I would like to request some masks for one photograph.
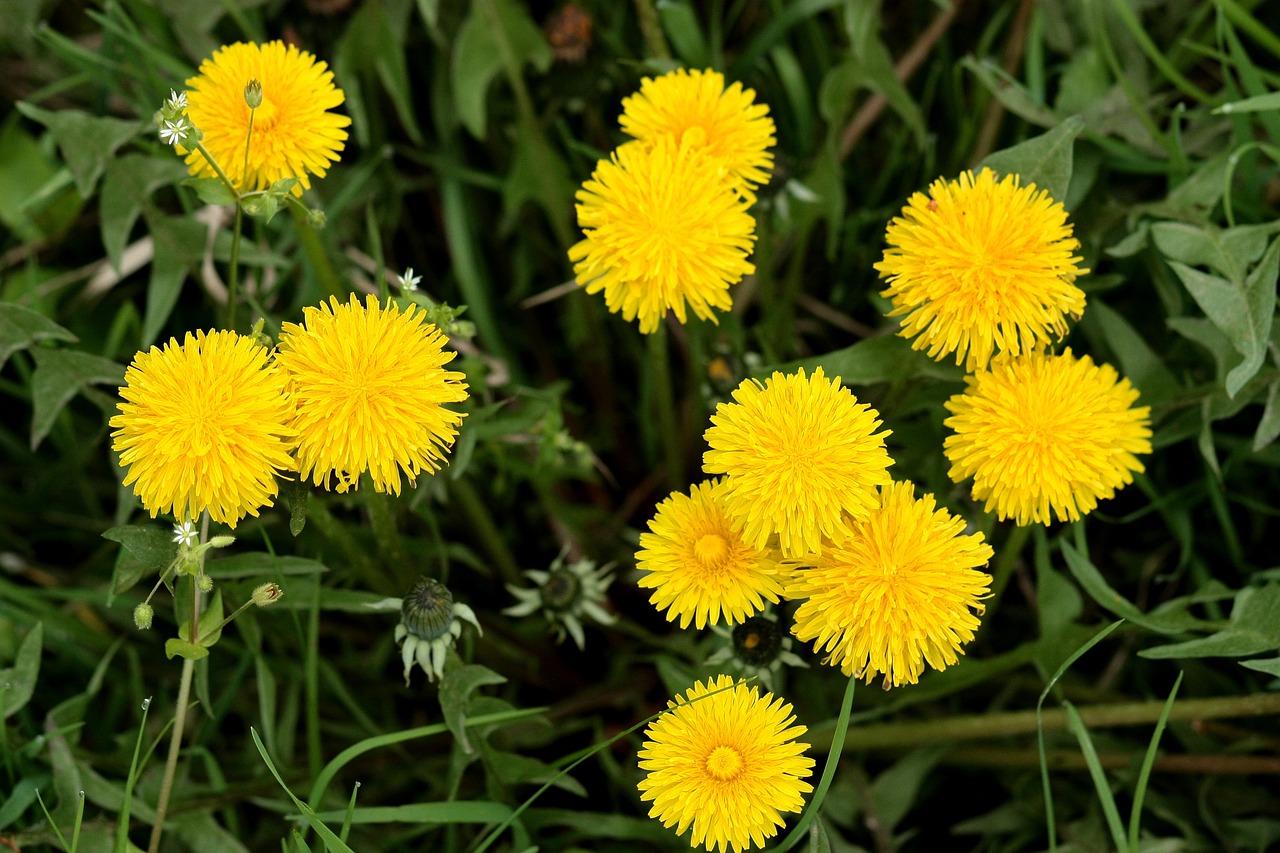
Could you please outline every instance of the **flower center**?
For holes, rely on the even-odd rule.
[[[757,667],[767,667],[774,663],[782,650],[783,635],[777,623],[770,619],[762,616],[753,616],[748,618],[734,628],[731,636],[734,656],[745,665]]]
[[[742,771],[744,763],[739,753],[731,747],[721,745],[714,748],[707,758],[706,763],[706,770],[711,776],[720,781],[728,781],[738,776]]]
[[[253,130],[256,136],[258,131],[268,131],[273,127],[278,118],[279,110],[272,100],[264,95],[262,102],[258,108],[253,111]]]
[[[729,546],[724,537],[716,533],[708,533],[699,538],[694,547],[694,554],[703,567],[710,568],[719,568],[725,561],[729,554]]]
[[[578,602],[582,591],[582,584],[574,573],[569,568],[560,568],[553,571],[541,591],[543,604],[550,610],[558,612],[564,611],[569,609]]]

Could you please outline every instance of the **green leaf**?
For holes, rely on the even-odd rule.
[[[1279,678],[1280,678],[1280,657],[1267,659],[1244,661],[1240,661],[1241,666]]]
[[[525,8],[508,0],[472,3],[470,14],[458,32],[452,57],[451,76],[455,105],[460,121],[475,138],[485,137],[486,115],[486,93],[491,82],[503,69],[503,55],[509,52],[512,61],[518,66],[528,63],[543,73],[549,68],[553,58],[551,50],[538,26],[530,19]],[[497,20],[491,20],[485,12],[486,7],[493,9]]]
[[[1256,453],[1271,444],[1280,434],[1280,380],[1276,380],[1270,384],[1263,413],[1256,430],[1252,446],[1252,450]]]
[[[5,719],[23,708],[32,697],[39,674],[43,644],[43,622],[36,622],[19,647],[13,666],[0,669],[0,720]]]
[[[284,482],[281,491],[290,511],[289,529],[292,536],[296,537],[300,535],[305,526],[307,518],[307,504],[310,493],[310,487],[300,477]]]
[[[291,556],[278,556],[263,552],[250,552],[233,555],[229,557],[209,560],[206,564],[206,572],[209,576],[219,580],[228,580],[248,578],[275,578],[289,576],[300,576],[321,574],[330,571],[327,567],[316,561],[304,558]]]
[[[1107,584],[1102,575],[1085,554],[1078,551],[1068,542],[1063,541],[1060,548],[1071,573],[1095,602],[1114,614],[1157,633],[1167,634],[1178,633],[1186,629],[1180,624],[1170,624],[1146,614],[1116,592]]]
[[[182,181],[182,185],[193,189],[200,200],[206,204],[221,206],[235,204],[236,196],[219,177],[191,177]]]
[[[707,68],[710,64],[710,52],[695,11],[687,2],[660,2],[658,9],[663,29],[671,43],[675,53],[686,66],[693,68]]]
[[[220,639],[224,614],[221,588],[215,590],[208,606],[199,616],[197,636],[199,645],[210,648]],[[180,634],[188,634],[188,626],[185,624],[180,627]]]
[[[936,362],[921,351],[914,350],[908,340],[895,334],[865,339],[844,349],[753,372],[757,378],[769,377],[774,370],[793,372],[802,366],[810,373],[820,365],[828,377],[839,376],[844,384],[856,386],[918,378],[960,381],[964,374],[957,365]]]
[[[946,747],[934,746],[913,751],[878,776],[872,784],[870,789],[871,811],[880,820],[887,830],[893,830],[915,804],[922,784],[945,752]]]
[[[122,254],[131,232],[143,208],[148,205],[151,194],[158,188],[179,182],[186,173],[186,166],[176,157],[159,158],[130,153],[111,160],[107,165],[102,187],[99,209],[102,240],[113,268],[119,272]]]
[[[1248,268],[1258,260],[1266,249],[1269,235],[1275,232],[1276,226],[1270,224],[1262,226],[1244,226],[1228,229],[1221,229],[1211,225],[1195,225],[1179,222],[1161,222],[1150,225],[1149,232],[1157,249],[1168,259],[1192,266],[1208,267],[1233,282],[1244,282]]]
[[[1212,111],[1217,114],[1228,114],[1280,110],[1280,92],[1270,92],[1236,101],[1225,103]]]
[[[122,544],[122,548],[117,560],[111,590],[113,596],[128,590],[142,577],[153,572],[160,573],[176,558],[177,546],[170,533],[155,524],[147,525],[127,525],[110,528],[101,535],[105,538]]]
[[[171,217],[155,215],[147,217],[154,244],[154,254],[143,322],[141,347],[148,347],[156,341],[176,304],[184,281],[190,269],[202,257],[208,234],[208,226],[190,217]]]
[[[1053,637],[1068,629],[1081,614],[1083,607],[1082,599],[1076,588],[1060,573],[1053,569],[1049,559],[1047,537],[1043,535],[1042,528],[1038,527],[1035,546],[1035,563],[1037,583],[1036,592],[1036,604],[1042,637]]]
[[[57,143],[63,158],[75,179],[78,191],[85,198],[90,196],[99,177],[117,149],[138,134],[142,127],[141,122],[105,117],[96,117],[77,110],[48,111],[20,101],[15,107],[25,116],[47,127]]]
[[[31,430],[31,449],[35,449],[49,432],[58,414],[74,396],[89,384],[123,385],[124,367],[113,361],[88,353],[64,349],[39,348],[32,351],[37,365],[32,378],[33,412]]]
[[[444,673],[439,690],[439,700],[446,724],[464,751],[471,754],[474,750],[467,737],[467,710],[471,696],[475,689],[481,686],[505,683],[507,679],[487,668],[479,665],[464,665]]]
[[[539,132],[521,123],[517,131],[514,147],[514,161],[503,187],[503,229],[511,229],[524,202],[531,200],[537,202],[551,221],[569,221],[575,187],[569,176],[568,168],[560,155]]]
[[[510,816],[512,807],[500,803],[475,800],[425,803],[397,806],[355,808],[351,814],[351,824],[408,823],[418,825],[462,824],[487,824],[500,822]],[[321,812],[316,815],[317,819],[332,822],[341,821],[347,812],[343,809]]]
[[[359,10],[345,25],[345,34],[335,54],[335,76],[342,82],[358,140],[368,145],[370,120],[359,78],[376,78],[390,99],[395,112],[411,141],[418,145],[425,144],[413,108],[413,88],[410,82],[404,46],[410,9],[405,3],[363,3]]]
[[[309,825],[326,842],[326,850],[330,853],[354,853],[323,821],[319,820],[313,809],[298,799],[290,790],[283,780],[262,743],[255,729],[251,728],[251,736],[259,753],[272,775],[285,791]]]
[[[18,113],[13,111],[0,130],[0,223],[13,231],[21,241],[42,242],[64,231],[77,214],[81,201],[77,193],[71,191],[71,176],[61,165],[52,149],[47,151],[26,131]]]
[[[1263,587],[1246,587],[1237,596],[1228,625],[1222,630],[1209,636],[1185,642],[1159,646],[1139,652],[1140,656],[1155,659],[1211,657],[1238,657],[1280,649],[1280,584],[1271,584]]]
[[[209,652],[208,648],[179,638],[170,638],[165,645],[165,652],[168,659],[173,659],[176,655],[188,660],[197,661],[208,656]]]
[[[1162,360],[1122,315],[1103,302],[1096,300],[1090,303],[1082,322],[1088,326],[1097,326],[1103,341],[1112,348],[1118,361],[1121,372],[1141,392],[1140,403],[1146,405],[1171,399],[1179,395],[1183,388]]]
[[[244,202],[243,207],[245,213],[251,216],[263,218],[265,222],[270,222],[279,209],[279,201],[272,194],[263,194],[250,197]]]
[[[1074,140],[1084,128],[1084,121],[1078,116],[1072,116],[1043,134],[1006,149],[992,153],[982,161],[982,165],[1002,175],[1017,173],[1023,186],[1033,183],[1039,188],[1046,190],[1055,201],[1065,202],[1072,173]]]
[[[10,302],[0,301],[0,368],[5,364],[14,351],[26,348],[39,341],[46,340],[55,340],[74,342],[78,340],[74,334],[38,312],[26,307]]]

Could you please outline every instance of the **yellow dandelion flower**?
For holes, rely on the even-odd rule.
[[[646,573],[638,582],[640,587],[655,589],[650,600],[658,609],[667,611],[668,622],[679,618],[681,629],[693,622],[699,630],[718,623],[722,612],[727,624],[733,625],[762,610],[766,601],[777,603],[789,570],[782,565],[774,552],[749,545],[726,518],[716,492],[722,481],[709,481],[693,486],[689,494],[674,493],[660,504],[647,532],[640,535],[640,551],[636,553],[637,567]]]
[[[882,293],[894,304],[889,316],[903,316],[901,336],[914,338],[913,347],[940,361],[954,352],[957,365],[964,362],[968,371],[985,368],[996,351],[1016,354],[1033,351],[1061,338],[1067,331],[1066,316],[1079,317],[1085,306],[1085,295],[1073,282],[1089,270],[1079,269],[1079,247],[1063,206],[1033,184],[1021,186],[1019,176],[1009,175],[998,181],[994,173],[985,169],[976,176],[966,171],[956,181],[936,180],[927,195],[917,192],[888,227],[885,258],[874,266],[890,284]]]
[[[202,142],[232,182],[243,191],[262,189],[283,178],[298,178],[295,195],[310,187],[309,173],[322,178],[344,148],[350,118],[327,111],[343,103],[345,94],[334,86],[332,73],[310,53],[278,40],[264,44],[238,43],[222,47],[200,65],[198,76],[187,79],[188,118],[203,134]],[[215,173],[199,150],[184,152],[192,176],[212,177]],[[252,134],[249,138],[250,109],[245,100],[245,87],[252,79],[261,83],[261,104],[253,113]],[[246,159],[246,138],[250,143]]]
[[[764,384],[748,378],[733,393],[734,403],[720,403],[704,436],[710,448],[704,455],[704,470],[711,474],[729,474],[720,492],[725,511],[746,542],[763,549],[771,534],[778,534],[780,551],[789,559],[820,551],[823,537],[835,541],[847,534],[849,522],[867,515],[877,504],[876,487],[891,481],[886,469],[892,464],[883,444],[890,431],[874,432],[881,424],[877,410],[861,403],[838,379],[826,379],[820,366],[807,378],[803,368],[791,376],[776,372]]]
[[[879,509],[855,524],[850,537],[823,551],[810,568],[796,572],[786,594],[791,599],[805,599],[796,610],[792,632],[802,641],[814,640],[814,651],[828,654],[827,662],[870,682],[876,673],[883,673],[885,687],[916,683],[926,663],[939,671],[957,662],[962,645],[972,640],[983,608],[978,601],[988,595],[991,576],[979,570],[994,554],[981,533],[963,535],[965,521],[936,506],[932,493],[915,500],[912,483],[895,482],[881,489]]]
[[[120,465],[128,470],[123,485],[131,486],[153,518],[160,512],[171,513],[179,524],[193,520],[207,509],[210,519],[233,527],[247,514],[257,517],[259,507],[270,505],[278,490],[274,473],[294,468],[290,455],[294,434],[289,424],[293,409],[282,375],[270,364],[268,351],[253,339],[228,331],[187,333],[181,346],[172,337],[164,348],[138,352],[124,374],[126,385],[120,388],[119,414],[111,418],[113,449],[120,452]]]
[[[363,305],[354,294],[346,305],[337,300],[304,309],[304,324],[283,323],[277,359],[288,378],[297,403],[298,459],[301,476],[327,488],[335,476],[339,493],[356,486],[361,473],[368,471],[377,491],[400,494],[402,469],[412,486],[420,470],[435,471],[454,440],[463,415],[443,407],[468,398],[462,374],[444,369],[457,353],[443,351],[446,338],[411,305],[402,313],[393,301],[384,307],[370,294]]]
[[[734,81],[726,90],[724,76],[717,71],[679,69],[657,78],[643,78],[639,92],[625,99],[620,124],[623,132],[646,143],[667,135],[678,141],[686,138],[703,147],[737,178],[743,189],[766,183],[773,165],[773,156],[770,149],[776,142],[774,124],[767,105],[755,103],[755,92]]]
[[[645,742],[638,754],[640,768],[649,772],[639,784],[642,801],[652,801],[649,816],[660,820],[665,828],[674,825],[679,835],[691,826],[690,846],[721,851],[763,847],[784,823],[781,812],[801,812],[804,794],[813,790],[805,779],[811,775],[815,760],[803,756],[810,745],[795,740],[808,730],[795,722],[791,704],[777,698],[722,674],[704,684],[699,682],[668,705],[670,710],[648,725]]]
[[[754,245],[754,220],[747,211],[748,203],[733,190],[732,177],[709,162],[707,154],[690,144],[663,137],[648,146],[630,142],[616,150],[612,160],[600,161],[592,177],[577,194],[577,213],[586,237],[569,250],[577,280],[590,294],[603,291],[608,309],[629,321],[638,317],[641,333],[653,333],[669,309],[684,324],[687,306],[697,317],[717,322],[713,310],[727,310],[731,304],[728,288],[756,269],[747,259]]]
[[[994,362],[989,370],[967,377],[967,389],[944,404],[953,415],[943,422],[956,432],[944,441],[944,452],[951,464],[949,475],[955,483],[974,476],[973,497],[1003,520],[1011,517],[1019,525],[1050,522],[1052,513],[1060,520],[1076,521],[1133,479],[1133,473],[1145,470],[1135,454],[1151,452],[1149,407],[1132,407],[1139,393],[1108,364],[1095,365],[1089,356],[1075,358],[1069,349],[1060,355],[1033,354]]]

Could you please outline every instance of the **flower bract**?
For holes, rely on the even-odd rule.
[[[507,590],[519,600],[517,604],[504,609],[502,613],[513,616],[527,616],[540,609],[550,624],[558,642],[563,642],[567,632],[581,651],[585,644],[583,621],[587,616],[600,625],[613,625],[618,618],[604,608],[607,590],[613,579],[611,574],[612,564],[597,567],[594,561],[584,558],[570,562],[566,561],[566,553],[562,552],[547,570],[529,570],[522,573],[535,584],[531,589],[507,585]]]
[[[774,124],[767,105],[755,103],[755,92],[735,82],[726,88],[723,75],[716,71],[678,69],[656,78],[643,78],[639,92],[623,100],[620,124],[624,133],[647,143],[668,135],[679,142],[687,140],[702,147],[745,187],[767,183],[773,164],[771,146],[776,142]]]
[[[639,785],[642,801],[652,801],[649,814],[680,834],[691,828],[690,846],[720,851],[763,847],[784,823],[781,813],[802,811],[804,794],[813,789],[805,779],[811,775],[814,760],[803,756],[809,745],[796,740],[807,728],[796,724],[790,703],[723,675],[705,683],[699,682],[669,705],[670,710],[648,725],[645,742],[639,752],[639,767],[647,773]]]
[[[1086,271],[1079,268],[1078,245],[1062,205],[1033,184],[1022,185],[1017,174],[998,179],[990,169],[975,175],[967,171],[954,181],[939,179],[930,186],[928,196],[917,191],[887,229],[885,258],[874,266],[890,285],[881,293],[892,301],[890,316],[902,316],[901,335],[915,338],[912,348],[925,350],[938,361],[954,353],[957,364],[964,363],[969,371],[984,368],[996,352],[1015,354],[1035,351],[1061,338],[1067,332],[1066,317],[1077,317],[1084,311],[1085,295],[1073,282]]]
[[[615,151],[613,159],[600,161],[594,173],[577,194],[578,219],[586,237],[569,250],[577,281],[591,294],[603,291],[608,309],[629,321],[638,318],[641,333],[653,333],[669,309],[684,324],[689,310],[702,319],[716,321],[715,310],[725,311],[732,305],[728,288],[756,269],[747,259],[755,243],[754,220],[747,211],[748,204],[734,190],[733,177],[715,165],[700,147],[663,136],[651,144],[627,143]]]
[[[692,623],[699,629],[719,623],[721,615],[730,626],[762,610],[766,601],[777,603],[789,571],[774,552],[749,544],[727,518],[717,492],[719,481],[709,481],[693,486],[689,494],[673,493],[659,505],[646,533],[641,533],[636,567],[646,574],[637,581],[640,587],[655,589],[650,600],[660,610],[666,610],[668,621],[679,619],[681,629]]]
[[[464,620],[483,633],[473,611],[469,606],[455,601],[447,587],[437,580],[423,577],[419,579],[402,600],[391,599],[387,603],[397,603],[402,616],[394,631],[395,641],[400,644],[406,687],[409,683],[412,669],[416,663],[424,672],[431,682],[443,677],[447,656],[462,633]]]
[[[776,533],[781,551],[788,559],[820,551],[823,538],[836,540],[846,535],[849,521],[865,516],[877,505],[876,487],[889,482],[888,468],[892,463],[883,443],[888,431],[875,432],[881,423],[877,411],[858,401],[836,378],[828,380],[820,366],[808,377],[802,367],[795,375],[776,372],[763,383],[748,378],[733,393],[734,402],[719,405],[704,436],[710,448],[704,455],[705,472],[728,475],[721,491],[725,512],[746,541],[759,549]]]
[[[295,435],[290,423],[293,408],[283,377],[269,361],[268,351],[251,338],[228,331],[187,333],[181,346],[172,337],[165,347],[138,353],[125,372],[125,386],[120,388],[119,414],[111,418],[113,449],[120,452],[120,463],[127,471],[123,485],[131,486],[153,518],[160,512],[171,513],[180,525],[207,510],[212,520],[233,526],[247,514],[257,516],[260,507],[270,505],[278,490],[275,473],[294,469],[290,453]]]
[[[1152,452],[1149,407],[1134,407],[1139,393],[1108,364],[1096,365],[1088,355],[1076,358],[1068,348],[1062,355],[1034,354],[994,362],[990,369],[967,377],[966,392],[952,397],[945,405],[952,415],[943,422],[955,432],[944,441],[944,451],[951,464],[949,475],[956,483],[974,477],[973,496],[1002,520],[1012,518],[1017,524],[1048,523],[1053,518],[1076,521],[1133,479],[1144,467],[1136,455]]]
[[[322,178],[344,148],[350,118],[328,111],[344,103],[344,93],[334,85],[332,72],[311,54],[278,40],[263,44],[238,42],[221,48],[201,64],[198,75],[187,80],[187,116],[203,134],[202,143],[241,192],[262,189],[284,178],[299,178],[296,194],[310,187],[310,174]],[[216,174],[202,153],[192,150],[184,153],[192,175],[210,177]],[[244,90],[252,79],[261,82],[262,105],[251,111]]]
[[[435,471],[456,437],[463,415],[445,408],[445,404],[461,402],[468,396],[462,374],[444,369],[456,353],[444,351],[445,337],[411,305],[403,313],[393,301],[383,306],[370,294],[362,304],[354,294],[347,304],[337,300],[304,309],[304,324],[283,323],[277,360],[288,379],[297,407],[294,425],[298,434],[297,458],[302,477],[327,487],[335,477],[339,493],[355,486],[361,473],[368,471],[377,491],[400,493],[402,471],[412,485],[422,470]]]
[[[845,674],[870,679],[877,673],[883,674],[885,687],[916,683],[926,663],[939,670],[957,662],[961,646],[973,639],[991,577],[978,569],[986,565],[993,553],[980,532],[964,536],[965,521],[936,506],[932,494],[916,500],[911,483],[894,483],[881,489],[879,508],[853,525],[851,536],[821,552],[809,568],[797,571],[787,591],[788,598],[804,599],[795,612],[792,632],[802,641],[813,641],[815,651],[828,654],[828,662],[840,667]]]

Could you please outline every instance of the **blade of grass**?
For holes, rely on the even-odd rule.
[[[42,799],[39,789],[36,789],[36,798],[50,826],[64,849],[68,850],[70,849],[65,838],[54,821]]]
[[[1137,853],[1139,846],[1140,818],[1151,773],[1156,759],[1158,746],[1172,710],[1184,673],[1180,671],[1166,701],[1164,711],[1154,729],[1135,788],[1129,826],[1129,853]]]
[[[117,829],[113,847],[113,853],[127,853],[128,845],[128,829],[132,794],[139,774],[139,761],[150,703],[149,696],[142,704],[142,714],[130,767],[124,788],[122,803],[117,818]]]
[[[1069,730],[1076,737],[1084,756],[1117,851],[1127,850],[1125,831],[1113,794],[1089,733],[1074,706],[1069,702],[1064,702],[1063,706],[1067,716]]]
[[[825,767],[819,783],[803,816],[779,847],[779,851],[788,851],[806,837],[810,826],[816,820],[839,763],[847,730],[857,678],[850,676],[848,682]]]
[[[353,786],[352,791],[343,820],[340,836],[341,840],[345,842],[349,835],[356,803],[358,792],[361,786],[361,782],[356,781]]]
[[[314,811],[294,795],[285,783],[268,754],[256,730],[251,727],[250,732],[256,748],[270,772],[293,802],[309,825],[320,837],[326,844],[326,849],[333,853],[354,853],[349,846],[321,821],[317,817]]]
[[[1104,628],[1067,658],[1050,679],[1040,696],[1036,706],[1037,738],[1037,746],[1040,758],[1041,779],[1045,806],[1050,851],[1057,851],[1056,826],[1052,796],[1049,779],[1045,745],[1043,718],[1043,704],[1052,689],[1073,663],[1121,626],[1125,620],[1121,619]]]

